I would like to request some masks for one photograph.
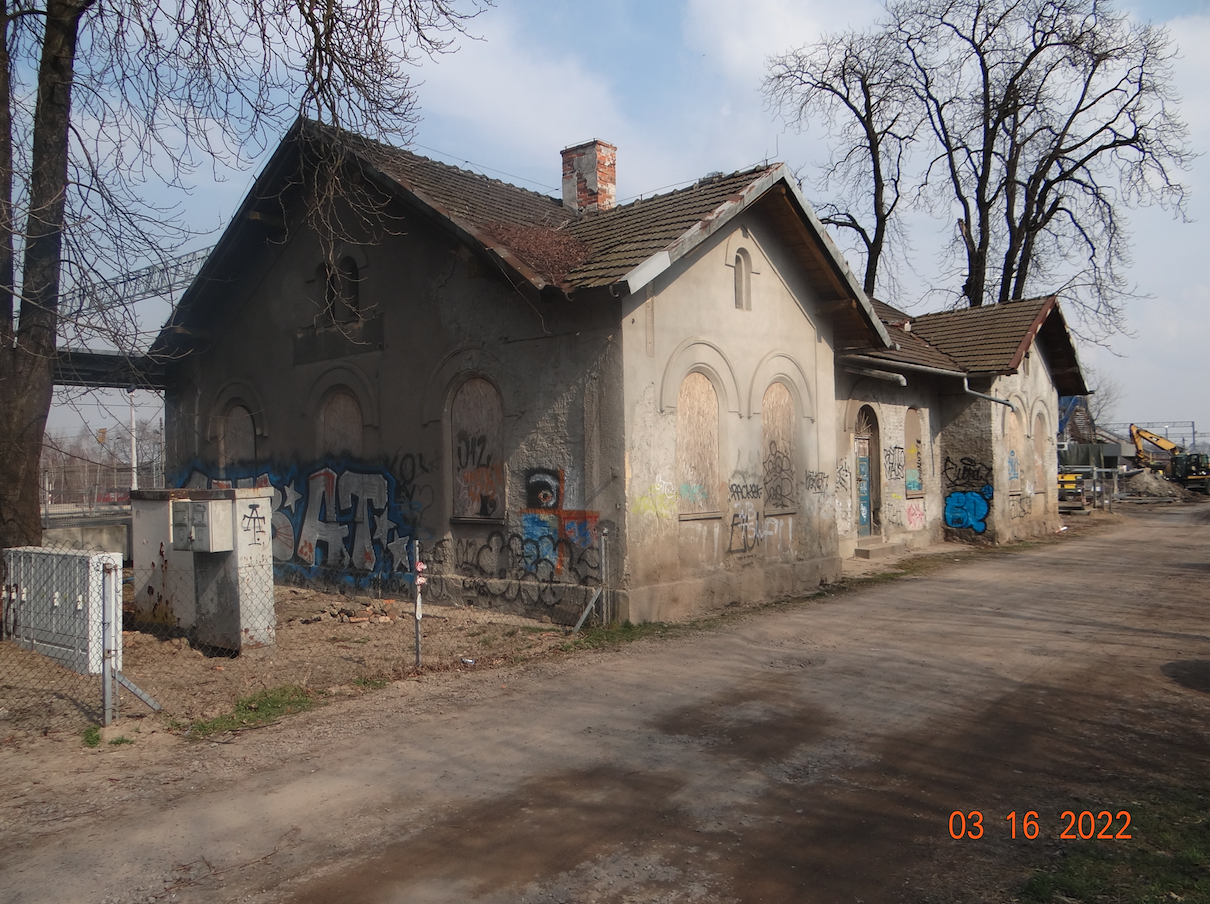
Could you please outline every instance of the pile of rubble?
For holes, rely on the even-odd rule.
[[[332,620],[350,624],[369,623],[390,623],[399,619],[400,611],[397,601],[393,599],[374,599],[366,597],[341,598],[337,597],[325,609],[308,618],[300,619],[301,624],[312,624]]]
[[[1125,484],[1126,490],[1130,495],[1146,497],[1178,497],[1183,495],[1181,487],[1168,481],[1161,473],[1146,470],[1129,478]]]

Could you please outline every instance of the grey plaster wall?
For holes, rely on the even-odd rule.
[[[839,575],[832,473],[836,422],[830,325],[816,313],[811,291],[799,275],[799,266],[760,215],[750,211],[661,276],[645,291],[627,299],[623,310],[625,430],[629,440],[625,460],[627,616],[633,620],[665,619],[738,600],[770,598],[802,592]],[[677,415],[679,390],[690,373],[707,377],[718,401],[716,486],[688,483],[678,464],[678,429],[684,444],[687,422]],[[762,402],[773,382],[784,384],[794,403],[791,449],[763,449]],[[749,309],[736,307],[735,259],[742,250],[751,262]],[[771,506],[766,488],[779,479],[780,507]]]
[[[340,246],[334,257],[351,256],[358,263],[361,324],[330,325],[323,318],[322,246],[316,233],[302,229],[287,242],[250,249],[245,279],[212,293],[213,337],[174,367],[175,386],[166,399],[171,462],[180,484],[215,485],[267,482],[274,487],[274,560],[278,581],[323,581],[341,587],[410,591],[408,543],[419,539],[432,566],[427,598],[434,603],[507,607],[567,622],[602,578],[598,539],[621,510],[623,446],[620,393],[619,302],[606,295],[552,303],[526,298],[487,263],[419,217],[396,210],[390,233]],[[451,425],[451,400],[468,379],[488,380],[500,399],[499,436],[468,453]],[[361,424],[324,444],[325,407],[334,394],[352,395],[360,408]],[[232,459],[223,441],[233,405],[248,409],[256,427],[253,454]],[[472,492],[485,498],[481,516],[455,518],[456,494]],[[528,485],[535,472],[558,492],[534,508]]]

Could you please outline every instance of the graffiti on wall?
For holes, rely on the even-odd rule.
[[[848,461],[847,459],[840,459],[837,463],[837,488],[839,492],[848,493],[851,488],[851,473]]]
[[[520,529],[512,531],[494,530],[485,538],[463,538],[437,543],[433,557],[438,566],[428,585],[430,597],[434,602],[475,600],[492,606],[515,602],[553,606],[561,602],[572,587],[600,585],[600,537],[597,512],[572,509],[565,507],[565,473],[559,468],[533,468],[524,472],[526,508],[520,511]],[[671,504],[675,512],[675,497]]]
[[[271,545],[276,578],[286,583],[322,579],[360,588],[375,582],[411,581],[408,545],[418,532],[402,508],[398,482],[389,469],[324,461],[310,468],[295,466],[235,474],[216,479],[199,466],[177,484],[218,489],[241,487],[272,488],[273,494],[270,513],[249,513],[247,529],[264,532]]]
[[[503,460],[497,456],[485,434],[469,434],[460,431],[455,444],[454,467],[455,499],[454,504],[455,516],[499,519],[504,517],[504,473]]]
[[[924,528],[926,521],[924,501],[920,500],[912,500],[907,502],[905,509],[906,522],[909,530],[920,530]]]
[[[904,447],[900,446],[895,446],[884,450],[884,472],[888,480],[901,480],[905,478],[906,460]]]
[[[822,494],[827,492],[829,476],[826,472],[808,470],[805,474],[805,478],[806,488],[808,492],[816,494]]]
[[[652,514],[659,518],[674,518],[678,513],[678,492],[675,486],[658,474],[655,481],[651,484],[641,493],[637,497],[632,507],[632,511],[638,514]]]
[[[795,478],[791,456],[779,448],[776,441],[770,441],[768,452],[763,461],[763,486],[766,505],[774,509],[784,509],[793,507],[795,500]]]
[[[969,457],[963,457],[956,463],[947,456],[943,468],[943,477],[946,483],[947,493],[945,500],[944,517],[946,526],[955,529],[968,529],[977,534],[985,533],[994,493],[991,483],[992,468]]]
[[[914,442],[908,452],[908,466],[905,473],[905,487],[908,492],[923,492],[922,472],[923,468],[923,451],[921,441]]]
[[[945,524],[953,529],[969,529],[978,534],[984,533],[987,527],[986,520],[990,511],[993,489],[991,485],[986,485],[978,491],[956,491],[946,495],[945,508]]]
[[[1009,497],[1008,504],[1009,517],[1012,519],[1020,519],[1028,517],[1032,512],[1032,494],[1025,494],[1023,495],[1013,495]]]
[[[968,457],[962,457],[956,462],[947,456],[943,466],[942,476],[948,489],[978,489],[991,483],[992,477],[992,471],[990,467]]]

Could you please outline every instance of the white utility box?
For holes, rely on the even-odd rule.
[[[135,608],[141,618],[178,627],[203,646],[239,652],[275,644],[275,614],[271,544],[272,487],[213,490],[184,489],[132,491]]]

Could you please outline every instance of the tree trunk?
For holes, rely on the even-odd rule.
[[[53,388],[63,223],[67,185],[70,99],[80,17],[88,4],[52,0],[48,3],[39,72],[31,157],[30,206],[27,220],[20,312],[15,341],[0,346],[0,379],[4,386],[0,399],[0,471],[7,479],[0,487],[0,545],[7,547],[40,543],[41,537],[39,506],[39,465],[42,441]]]

